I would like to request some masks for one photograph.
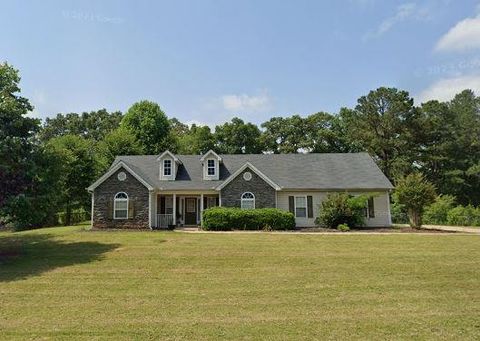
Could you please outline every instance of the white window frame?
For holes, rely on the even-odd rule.
[[[304,196],[294,196],[294,206],[295,218],[307,218],[308,216],[308,208],[307,197],[306,195]],[[305,208],[305,216],[298,216],[297,214],[297,198],[304,198],[305,202],[305,206],[304,207],[300,207],[300,205],[298,208]]]
[[[127,193],[123,192],[119,192],[115,194],[114,199],[113,214],[113,218],[117,220],[121,220],[128,219],[128,218],[129,198]],[[124,217],[117,217],[117,206],[117,202],[125,202],[126,204],[126,216]],[[127,197],[125,198],[117,198],[118,194],[119,196],[121,194],[123,194]],[[119,209],[118,211],[124,211],[124,209]]]
[[[207,159],[207,165],[206,170],[207,174],[205,175],[210,176],[215,176],[216,174],[216,164],[215,159]],[[211,175],[209,172],[210,169],[213,169],[213,173]],[[209,162],[213,162],[213,166],[211,166],[210,167]]]
[[[243,192],[241,196],[241,209],[255,209],[255,195],[251,192]],[[253,202],[253,207],[244,207],[244,202]],[[250,195],[253,197],[251,198],[244,198],[245,195]]]
[[[163,176],[171,176],[172,174],[172,160],[170,159],[166,159],[164,160],[163,161]],[[167,161],[169,162],[169,166],[167,167],[165,166],[167,165],[165,165]],[[169,169],[169,174],[166,174],[166,170]]]

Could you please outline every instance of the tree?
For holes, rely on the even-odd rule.
[[[358,99],[358,103],[354,110],[343,108],[340,113],[342,119],[346,124],[350,140],[358,142],[362,148],[375,158],[380,168],[391,181],[396,177],[400,176],[410,169],[413,161],[410,152],[411,148],[410,133],[411,125],[416,114],[412,99],[406,91],[400,91],[394,88],[381,87]]]
[[[47,226],[51,226],[57,223],[56,214],[61,204],[62,197],[58,195],[62,190],[62,170],[60,166],[62,160],[60,155],[42,146],[35,145],[33,151],[30,156],[31,161],[29,172],[31,175],[31,185],[26,188],[23,192],[10,199],[3,208],[5,215],[3,219],[6,224],[17,230]]]
[[[450,164],[446,173],[445,178],[448,188],[448,193],[456,196],[459,202],[464,205],[471,204],[480,205],[480,98],[475,96],[472,90],[464,90],[453,98],[448,104],[449,109],[451,110],[455,118],[452,135],[454,138],[450,141],[449,152]]]
[[[0,65],[0,182],[1,186],[0,195],[0,209],[10,199],[18,195],[27,189],[32,184],[32,175],[29,171],[31,168],[31,156],[33,149],[33,138],[35,133],[39,127],[39,120],[27,117],[26,114],[33,109],[28,100],[19,95],[20,90],[19,86],[20,78],[18,71],[8,64],[4,63]]]
[[[210,149],[215,149],[215,140],[213,134],[208,126],[197,126],[193,124],[187,133],[183,134],[178,138],[179,150],[178,152],[181,154],[190,154],[197,155],[206,153]]]
[[[303,148],[309,152],[320,153],[333,153],[352,152],[359,151],[360,148],[351,141],[348,140],[344,125],[339,116],[335,116],[324,112],[320,112],[307,116],[304,120],[304,139]]]
[[[106,135],[104,139],[98,143],[96,150],[99,157],[100,168],[101,172],[105,171],[112,163],[117,156],[122,155],[140,155],[144,153],[143,147],[140,143],[130,131],[123,128],[119,128]]]
[[[58,166],[61,170],[61,190],[58,194],[61,199],[65,213],[65,225],[70,225],[73,209],[78,208],[83,208],[88,210],[89,206],[90,195],[85,189],[94,182],[98,174],[98,166],[94,158],[93,145],[93,141],[85,139],[76,135],[64,135],[66,136],[57,137],[50,140],[47,146],[51,152],[55,153],[60,156],[61,162]]]
[[[411,139],[413,146],[415,164],[422,172],[436,187],[440,193],[453,195],[457,197],[458,202],[464,205],[471,204],[480,205],[480,122],[479,99],[469,90],[465,90],[455,96],[452,101],[446,102],[431,101],[424,103],[417,110],[418,114],[415,118],[418,129],[411,129]]]
[[[262,152],[263,150],[260,140],[261,133],[258,127],[251,123],[245,123],[242,119],[235,117],[229,122],[216,126],[214,135],[216,142],[216,148],[220,153],[229,154],[257,154]]]
[[[303,119],[298,115],[292,115],[294,116],[283,118],[285,117],[274,117],[261,125],[264,130],[262,140],[265,146],[266,150],[275,153],[298,153],[303,148],[307,146],[305,134],[306,132],[306,125]]]
[[[434,185],[427,181],[421,173],[412,173],[397,180],[397,185],[394,194],[395,201],[402,205],[406,208],[409,217],[410,225],[415,228],[421,227],[422,223],[422,217],[425,207],[433,203],[436,197]]]
[[[53,118],[46,118],[45,122],[39,134],[40,139],[43,141],[47,141],[52,138],[71,134],[80,136],[97,141],[101,140],[110,132],[118,128],[123,115],[118,111],[110,113],[105,109],[101,109],[101,110],[88,112],[84,112],[80,115],[76,113],[60,114]]]
[[[150,101],[143,100],[132,105],[128,110],[121,122],[122,127],[131,131],[132,133],[140,143],[147,154],[158,154],[162,151],[172,149],[172,140],[170,134],[171,129],[169,120],[158,104]]]

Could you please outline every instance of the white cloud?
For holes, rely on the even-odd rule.
[[[247,112],[247,113],[264,111],[271,109],[272,105],[271,99],[265,91],[264,91],[257,95],[237,94],[239,95],[233,94],[225,95],[221,97],[221,101],[224,109],[230,112]]]
[[[380,24],[377,29],[366,33],[363,37],[364,41],[379,37],[391,30],[394,26],[405,21],[410,20],[425,20],[431,17],[431,10],[428,6],[420,7],[415,3],[405,3],[398,6],[394,14],[384,19]]]
[[[476,94],[480,94],[480,75],[470,75],[466,76],[462,76],[456,77],[451,78],[441,79],[435,82],[419,94],[416,98],[419,104],[429,100],[433,100],[446,101],[450,100],[457,94],[465,89],[469,89],[473,90]]]
[[[473,18],[467,18],[459,22],[454,26],[444,35],[440,39],[437,43],[435,49],[437,51],[465,51],[480,48],[480,14]]]

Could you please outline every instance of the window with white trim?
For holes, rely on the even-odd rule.
[[[173,214],[173,196],[166,196],[165,199],[165,214]]]
[[[172,161],[169,159],[165,159],[163,162],[163,175],[166,176],[170,176],[172,173]]]
[[[207,207],[205,208],[209,208],[217,206],[216,203],[216,197],[207,197]]]
[[[207,162],[207,175],[210,176],[214,176],[216,172],[215,161],[214,159],[208,159]]]
[[[246,192],[242,194],[241,199],[241,209],[254,209],[255,207],[255,197],[253,193],[249,192]]]
[[[296,196],[295,199],[295,216],[298,218],[306,218],[307,216],[307,200],[306,196]]]
[[[120,192],[115,195],[114,200],[114,219],[127,219],[128,217],[128,195],[124,192]]]

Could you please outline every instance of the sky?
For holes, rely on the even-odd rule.
[[[157,102],[169,117],[177,117],[181,122],[213,125],[225,122],[236,116],[259,125],[273,116],[307,115],[321,111],[337,113],[341,107],[354,107],[358,98],[381,86],[396,87],[408,91],[418,104],[429,99],[450,100],[456,92],[469,88],[480,94],[480,1],[460,0],[393,1],[367,0],[296,1],[244,0],[107,1],[14,1],[0,0],[0,27],[1,31],[0,58],[20,70],[22,94],[35,106],[32,116],[42,118],[54,116],[58,113],[81,112],[101,109],[126,111],[133,103],[145,99]]]

